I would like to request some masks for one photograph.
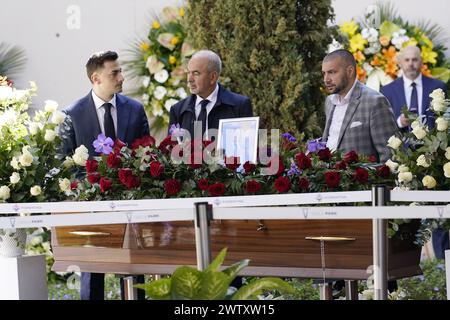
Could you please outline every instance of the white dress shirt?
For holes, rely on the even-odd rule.
[[[104,125],[104,121],[105,109],[102,104],[108,103],[99,98],[95,93],[93,89],[92,92],[92,97],[95,105],[101,131],[105,134]],[[114,95],[112,99],[108,102],[112,104],[111,110],[111,114],[113,121],[114,125],[114,129],[117,137],[117,114],[116,99],[116,95]]]
[[[327,140],[327,146],[331,151],[335,151],[337,149],[339,136],[343,121],[347,110],[351,95],[354,89],[357,80],[356,79],[352,87],[343,99],[340,98],[339,94],[334,94],[330,97],[332,105],[335,105],[334,112],[333,112]]]
[[[219,89],[219,87],[217,83],[214,91],[205,99],[210,101],[209,102],[206,107],[207,115],[207,121],[209,113],[217,102],[217,98]],[[195,118],[197,119],[201,111],[201,103],[204,99],[197,95],[196,94],[195,111]],[[206,123],[206,133],[208,130],[208,120]]]
[[[411,103],[412,85],[413,81],[416,85],[417,94],[418,102],[418,114],[421,115],[423,114],[422,106],[423,88],[422,78],[422,74],[419,74],[419,75],[416,79],[412,80],[409,79],[404,76],[403,75],[404,89],[407,107],[410,108]],[[397,118],[397,123],[400,128],[404,128],[403,127],[400,121],[401,116]]]

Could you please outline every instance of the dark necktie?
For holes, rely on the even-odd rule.
[[[411,98],[409,110],[412,113],[416,113],[417,115],[419,111],[418,106],[418,96],[417,92],[416,83],[414,82],[411,84],[412,88]]]
[[[206,108],[208,104],[210,101],[206,99],[200,102],[201,106],[201,110],[199,115],[197,119],[197,121],[201,121],[202,129],[202,139],[206,130],[207,118],[207,112]]]
[[[111,111],[112,104],[110,103],[104,103],[103,106],[105,110],[104,121],[104,132],[106,137],[110,137],[114,142],[116,138],[115,131],[114,123],[112,118]]]

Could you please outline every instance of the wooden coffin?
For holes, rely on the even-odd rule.
[[[214,220],[210,227],[213,257],[224,247],[228,247],[228,255],[224,264],[228,265],[243,259],[250,259],[250,266],[244,269],[243,275],[266,275],[293,277],[338,279],[366,279],[371,275],[366,271],[373,264],[372,249],[372,220]],[[180,265],[196,265],[195,240],[193,222],[167,222],[165,223],[147,223],[127,225],[110,225],[58,227],[53,229],[52,242],[55,261],[53,269],[57,271],[65,271],[76,266],[82,271],[127,274],[169,274]],[[388,243],[388,279],[395,279],[420,274],[419,262],[421,249],[408,240],[403,241],[390,239]],[[339,241],[326,241],[324,247],[324,255],[321,255],[320,241],[310,239],[321,236],[344,238]]]

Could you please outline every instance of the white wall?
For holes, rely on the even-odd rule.
[[[123,57],[123,52],[130,47],[130,43],[138,36],[145,37],[153,13],[158,13],[166,5],[180,4],[183,0],[13,0],[0,0],[0,40],[21,46],[26,49],[28,60],[26,68],[17,82],[17,87],[26,87],[29,79],[36,81],[39,90],[33,104],[41,108],[43,100],[52,99],[57,100],[62,108],[88,92],[90,84],[85,73],[85,63],[92,52],[108,49],[115,50]],[[426,11],[422,0],[395,0],[396,5],[404,18],[416,22],[419,18],[431,19],[450,31],[450,20],[447,16],[450,8],[450,2],[443,0],[430,0],[426,2]],[[333,0],[337,23],[362,15],[367,5],[373,4],[375,0]],[[67,10],[74,4],[80,11],[80,29],[69,29],[67,25],[72,16]],[[127,86],[125,81],[125,91]]]

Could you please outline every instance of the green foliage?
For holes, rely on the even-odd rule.
[[[329,42],[332,29],[327,26],[327,20],[332,17],[332,8],[329,0],[317,1],[286,1],[232,0],[218,1],[210,0],[196,1],[190,0],[188,4],[187,24],[188,37],[195,48],[207,48],[220,53],[224,66],[221,82],[232,90],[248,96],[252,99],[254,113],[261,117],[261,126],[267,128],[278,128],[285,132],[290,132],[298,136],[302,133],[307,137],[315,137],[322,133],[323,107],[324,96],[320,89],[322,82],[320,68],[322,58]],[[208,19],[199,19],[199,17],[208,17]]]
[[[203,271],[187,266],[182,266],[176,269],[171,278],[162,279],[141,285],[136,285],[137,288],[145,289],[146,293],[151,299],[200,300],[221,300],[230,298],[234,300],[257,299],[257,295],[267,290],[277,290],[284,293],[294,293],[293,288],[289,284],[282,280],[277,278],[262,278],[242,287],[234,293],[231,297],[227,295],[231,283],[241,270],[248,265],[249,260],[243,260],[221,271],[219,269],[225,258],[227,250],[225,247],[210,265]]]

